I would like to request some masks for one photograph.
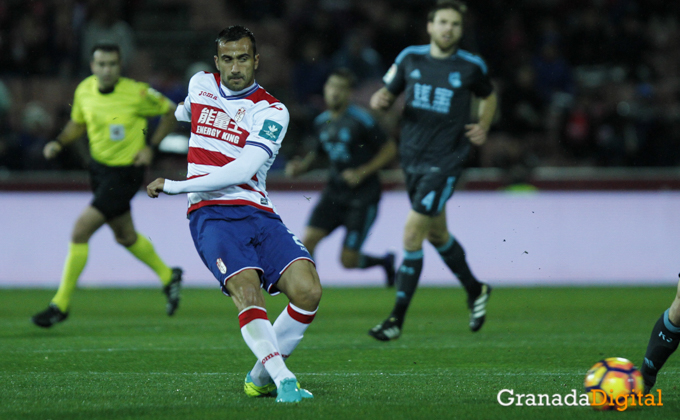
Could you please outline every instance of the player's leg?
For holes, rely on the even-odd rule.
[[[341,223],[341,216],[344,211],[344,206],[340,203],[336,202],[329,191],[325,190],[322,195],[319,201],[314,208],[308,221],[304,234],[303,243],[312,257],[319,242],[335,230]]]
[[[680,281],[677,288],[676,296],[670,308],[665,311],[659,318],[654,326],[651,334],[643,363],[641,369],[644,381],[644,393],[648,394],[656,382],[657,374],[671,355],[675,352],[680,342]]]
[[[276,284],[277,288],[289,298],[290,302],[277,318],[273,325],[282,359],[287,360],[301,341],[305,332],[314,319],[318,308],[322,292],[318,275],[312,262],[307,260],[297,260],[286,269]],[[267,378],[257,364],[250,373],[251,377],[256,376],[262,384]],[[301,388],[299,382],[295,382],[302,398],[314,398],[310,392]],[[279,385],[277,385],[278,398],[282,398]]]
[[[386,320],[369,331],[370,335],[379,340],[386,341],[395,339],[400,336],[406,313],[418,284],[423,265],[423,257],[422,244],[429,232],[432,221],[432,217],[410,210],[405,226],[403,239],[404,253],[402,263],[397,273],[397,293],[395,305],[390,315]]]
[[[264,367],[277,382],[256,387],[250,379],[250,375],[246,376],[245,392],[250,396],[267,395],[277,390],[277,384],[290,383],[285,379],[292,379],[292,388],[297,389],[295,376],[286,368],[278,346],[272,324],[269,322],[261,289],[264,272],[257,249],[262,247],[262,241],[272,232],[262,229],[254,222],[259,211],[248,206],[206,206],[190,213],[190,230],[197,252],[206,266],[213,274],[220,284],[223,292],[232,298],[239,312],[239,322],[244,340],[257,358],[257,365]],[[298,390],[296,394],[298,400],[302,398]],[[309,258],[309,253],[304,254]]]
[[[323,239],[330,233],[326,230],[318,227],[312,226],[307,226],[305,230],[304,236],[303,243],[311,255],[313,256],[317,245]]]
[[[130,210],[130,202],[139,190],[144,174],[143,167],[124,167],[122,168],[109,168],[111,174],[107,179],[105,185],[108,191],[95,201],[94,205],[100,209],[106,216],[107,222],[114,234],[116,241],[128,249],[133,255],[152,269],[159,277],[164,285],[169,284],[172,279],[172,270],[161,259],[157,254],[153,246],[144,235],[138,234],[135,229]]]
[[[142,233],[136,232],[130,210],[107,221],[114,234],[116,241],[127,249],[134,256],[149,267],[157,274],[163,285],[163,290],[167,299],[166,311],[168,315],[173,315],[177,309],[179,305],[182,276],[182,271],[179,267],[172,268],[168,267],[156,252],[154,246]]]
[[[322,293],[319,277],[313,264],[306,260],[297,260],[287,268],[275,286],[289,298],[289,304],[276,319],[274,326],[282,355],[286,360],[298,345],[302,339],[305,332],[315,317],[318,308]]]
[[[356,250],[343,246],[340,257],[340,261],[343,267],[347,269],[360,268],[368,268],[378,264],[377,263],[360,267],[360,260],[363,254],[357,250]],[[369,256],[368,258],[370,259],[374,258]]]
[[[144,177],[144,168],[132,166],[119,168],[105,168],[111,174],[106,179],[101,188],[106,189],[106,193],[100,194],[101,199],[95,201],[95,205],[107,216],[107,221],[114,233],[117,242],[124,246],[137,258],[153,270],[159,277],[163,285],[163,291],[167,298],[166,311],[168,315],[173,315],[179,304],[182,275],[182,269],[168,267],[158,255],[150,241],[144,235],[136,233],[130,212],[130,203],[134,196],[138,193]]]
[[[313,264],[306,260],[297,260],[290,265],[281,276],[280,280],[276,284],[277,288],[289,298],[290,302],[276,319],[273,326],[281,354],[284,360],[288,359],[303,337],[305,332],[315,317],[321,296],[321,287],[319,277]],[[259,387],[263,387],[272,380],[262,364],[257,363],[249,373],[251,381]]]
[[[258,364],[262,365],[278,389],[284,385],[284,381],[292,379],[294,386],[297,381],[294,374],[287,368],[278,345],[276,334],[266,312],[264,298],[261,290],[259,274],[254,270],[247,268],[225,281],[225,287],[235,304],[239,312],[239,321],[243,338],[248,346],[258,359]]]
[[[80,215],[73,228],[67,256],[64,265],[60,285],[48,308],[32,317],[32,321],[39,326],[47,328],[66,319],[68,312],[72,295],[76,287],[79,277],[87,262],[89,246],[88,242],[91,237],[105,222],[105,217],[98,209],[88,205]]]
[[[278,216],[267,214],[260,218],[260,230],[268,232],[267,238],[261,241],[258,250],[260,264],[264,268],[263,279],[263,286],[270,293],[283,292],[291,301],[274,322],[274,329],[282,357],[286,360],[301,341],[306,330],[314,319],[321,296],[321,287],[318,275],[308,252],[298,238],[287,229]],[[264,386],[272,380],[261,364],[256,364],[248,375],[254,386]],[[301,398],[310,398],[313,396],[308,391],[300,389]],[[246,394],[251,395],[246,382]]]
[[[361,253],[344,248],[341,258],[345,267],[357,267],[361,269],[364,269],[376,266],[382,267],[385,272],[385,283],[387,287],[392,287],[395,285],[396,277],[395,263],[396,257],[395,253],[390,251],[381,256],[373,255],[367,253],[363,251]]]
[[[341,256],[341,262],[344,267],[350,269],[355,268],[364,269],[376,266],[382,266],[386,273],[386,283],[388,287],[394,285],[396,273],[394,267],[395,254],[390,252],[382,256],[373,255],[360,251],[363,245],[371,228],[376,220],[378,203],[370,203],[348,206],[348,210],[344,216],[343,223],[346,227],[347,231],[343,245]]]
[[[491,292],[491,287],[484,283],[479,282],[472,273],[467,263],[464,249],[456,238],[448,232],[446,217],[446,210],[444,205],[441,212],[433,218],[432,225],[428,234],[428,241],[436,248],[442,259],[459,280],[467,292],[467,302],[470,313],[469,327],[474,332],[479,331],[485,322],[486,308]]]

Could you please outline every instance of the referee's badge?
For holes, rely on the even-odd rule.
[[[453,72],[449,74],[449,76],[448,80],[452,87],[456,88],[460,88],[462,84],[461,80],[461,76],[460,72]]]
[[[217,266],[219,270],[222,274],[226,274],[227,270],[227,268],[221,258],[218,258],[216,262]]]

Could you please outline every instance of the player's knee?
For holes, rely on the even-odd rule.
[[[408,232],[404,234],[403,243],[404,249],[409,250],[413,250],[422,249],[423,235],[418,232],[412,232],[410,233]]]
[[[358,264],[357,263],[356,261],[348,258],[341,258],[341,263],[343,267],[347,269],[351,269],[356,268]]]
[[[444,231],[445,232],[436,232],[430,231],[428,234],[427,238],[428,240],[433,246],[438,247],[442,246],[447,242],[448,238],[448,233]]]
[[[358,267],[359,259],[359,254],[356,252],[350,251],[352,252],[343,251],[341,255],[341,263],[344,268],[350,269]]]
[[[135,232],[131,232],[133,233],[125,233],[115,234],[115,238],[116,242],[125,247],[129,247],[133,245],[134,245],[137,240],[137,236]]]
[[[311,277],[311,278],[303,280],[297,289],[294,297],[290,300],[297,306],[305,310],[315,310],[319,305],[322,294],[322,289],[318,278]]]
[[[238,310],[240,311],[251,306],[265,307],[265,301],[261,289],[260,278],[255,270],[244,270],[227,280],[225,286],[228,292],[235,304]]]
[[[72,243],[87,243],[91,237],[94,232],[92,228],[82,223],[77,223],[74,228],[71,234],[71,239]]]
[[[310,308],[318,308],[322,295],[322,289],[320,283],[316,282],[307,292],[306,296],[306,300]]]
[[[79,230],[74,230],[71,235],[71,242],[74,243],[86,243],[89,241],[90,235],[86,234],[87,233]]]

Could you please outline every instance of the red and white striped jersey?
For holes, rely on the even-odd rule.
[[[266,175],[277,155],[289,124],[289,114],[286,107],[256,83],[241,92],[231,92],[221,85],[219,73],[199,72],[192,77],[189,83],[188,95],[183,104],[184,109],[176,113],[180,120],[191,122],[191,132],[188,155],[188,179],[206,175],[236,159],[246,145],[259,147],[266,151],[270,157],[251,179],[245,184],[233,185],[221,190],[188,194],[188,213],[207,205],[249,205],[267,211],[276,213],[276,209],[269,198],[266,189]]]

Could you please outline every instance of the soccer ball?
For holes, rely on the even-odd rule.
[[[630,405],[630,400],[634,400],[633,395],[643,392],[643,380],[640,371],[636,368],[632,362],[624,358],[612,357],[600,361],[588,370],[584,383],[585,389],[588,394],[590,404],[594,409],[603,410],[613,410],[618,408],[621,412]]]

